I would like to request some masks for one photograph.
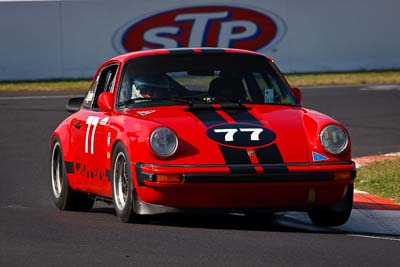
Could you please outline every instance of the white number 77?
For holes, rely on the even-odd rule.
[[[95,116],[89,116],[86,121],[86,123],[88,126],[86,131],[85,144],[85,153],[89,153],[89,148],[88,150],[89,144],[89,139],[90,129],[92,125],[93,127],[92,133],[91,135],[90,154],[94,154],[94,142],[95,132],[100,118]]]
[[[225,140],[226,142],[230,142],[234,141],[234,136],[238,131],[239,130],[241,132],[249,132],[251,133],[250,138],[251,141],[258,141],[260,140],[259,137],[263,130],[262,128],[238,128],[240,129],[232,128],[228,128],[226,129],[214,129],[214,132],[217,133],[225,133]]]

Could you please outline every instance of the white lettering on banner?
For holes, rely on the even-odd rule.
[[[89,153],[89,138],[91,126],[93,126],[92,134],[91,135],[90,150],[90,154],[94,154],[94,142],[95,132],[100,118],[96,116],[89,116],[86,121],[87,127],[85,139],[85,153]]]
[[[188,47],[199,47],[204,46],[208,27],[211,22],[216,20],[220,20],[220,31],[218,35],[218,40],[217,47],[230,47],[230,43],[235,40],[240,40],[249,38],[256,34],[258,30],[258,26],[253,22],[245,20],[239,20],[223,22],[221,21],[229,17],[229,11],[223,11],[225,12],[201,13],[190,13],[177,15],[174,20],[176,22],[181,22],[192,21],[192,26],[188,42]],[[148,30],[144,33],[143,38],[146,42],[166,47],[174,48],[179,47],[179,43],[175,40],[164,35],[175,35],[179,34],[181,30],[180,27],[166,26],[164,27],[156,27]],[[234,31],[238,28],[242,28],[243,30],[239,32]],[[143,47],[146,51],[150,47]]]
[[[258,141],[260,140],[259,137],[263,130],[262,128],[238,128],[240,129],[232,128],[228,128],[226,129],[214,129],[214,132],[217,133],[225,133],[225,138],[224,138],[226,142],[233,142],[234,140],[234,136],[238,131],[243,132],[247,132],[251,133],[250,138],[251,141]]]
[[[231,41],[249,38],[256,34],[258,29],[257,25],[254,22],[242,20],[237,20],[235,21],[222,22],[221,24],[221,28],[218,41],[218,47],[230,47],[231,45]],[[244,28],[244,31],[236,33],[235,32],[234,30],[238,28]]]
[[[223,12],[207,13],[196,13],[182,14],[175,17],[175,21],[178,22],[189,21],[193,21],[193,24],[189,40],[188,46],[191,47],[203,46],[203,40],[205,36],[207,27],[211,20],[224,19],[228,17],[229,13],[226,11]]]
[[[285,33],[285,22],[278,16],[267,10],[258,9],[256,10],[248,8],[246,2],[246,7],[224,5],[218,6],[205,6],[201,5],[197,6],[181,7],[174,9],[161,10],[143,17],[138,17],[121,26],[114,35],[113,40],[113,46],[120,53],[134,51],[147,50],[151,48],[203,47],[223,47],[238,48],[256,51],[264,50],[268,47],[273,47],[280,41]]]
[[[163,46],[164,47],[173,47],[171,48],[178,47],[178,44],[179,45],[177,41],[173,39],[166,37],[161,36],[161,35],[170,34],[176,34],[181,30],[177,27],[158,27],[150,29],[144,33],[143,39],[148,42],[151,43]],[[143,47],[144,50],[148,50],[152,48],[147,47]]]

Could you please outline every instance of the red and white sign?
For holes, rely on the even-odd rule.
[[[177,1],[153,0],[149,1],[131,0],[107,1],[101,0],[79,1],[56,1],[48,0],[24,2],[14,0],[0,1],[0,36],[5,36],[0,43],[0,80],[17,80],[75,78],[87,78],[92,76],[98,65],[107,59],[128,51],[152,48],[199,46],[243,48],[259,52],[273,58],[284,72],[316,72],[400,69],[399,53],[400,37],[398,26],[400,22],[400,1],[390,0],[363,0],[361,6],[360,1],[310,0],[306,1],[290,0],[271,0],[267,1],[253,0],[240,1],[236,0],[225,0],[207,1],[201,0]]]
[[[276,15],[266,11],[254,10],[246,8],[233,6],[200,6],[196,7],[190,7],[168,10],[141,18],[137,18],[123,26],[118,30],[114,37],[114,46],[118,52],[122,53],[126,52],[159,48],[194,47],[226,47],[247,49],[256,51],[265,48],[278,41],[282,38],[285,32],[285,25],[282,19]]]

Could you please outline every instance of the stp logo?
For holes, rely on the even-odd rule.
[[[285,27],[283,21],[276,15],[269,12],[257,11],[245,8],[229,6],[202,6],[198,7],[191,7],[172,10],[149,16],[141,20],[137,19],[127,24],[118,30],[114,37],[114,45],[117,51],[121,53],[125,52],[161,48],[194,47],[226,47],[247,49],[256,51],[267,47],[278,41],[283,36]]]

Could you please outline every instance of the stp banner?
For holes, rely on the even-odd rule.
[[[318,72],[383,69],[399,69],[400,65],[398,47],[400,47],[400,17],[397,13],[400,8],[400,1],[386,0],[321,1],[317,0],[298,1],[294,0],[202,1],[198,0],[184,1],[164,1],[160,0],[146,1],[124,0],[115,1],[87,0],[85,1],[0,1],[0,80],[16,80],[70,78],[88,78],[103,61],[118,54],[147,49],[186,47],[228,47],[254,50],[272,57],[285,72]]]

